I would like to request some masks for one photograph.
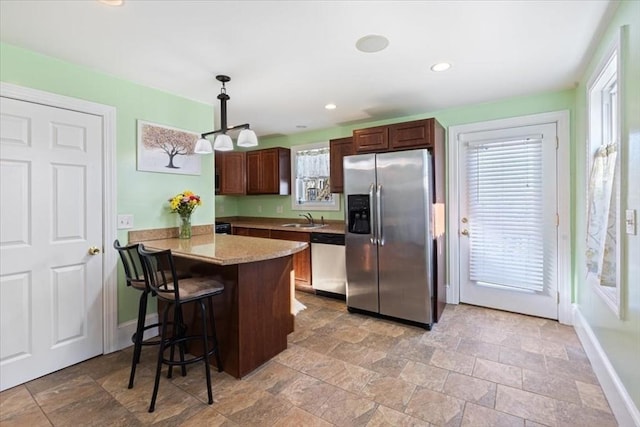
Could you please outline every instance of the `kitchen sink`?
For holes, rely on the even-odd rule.
[[[300,228],[309,229],[323,228],[325,225],[321,224],[299,223],[289,223],[287,224],[283,224],[282,227]]]

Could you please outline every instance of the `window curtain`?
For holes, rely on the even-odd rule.
[[[598,149],[594,156],[589,185],[588,221],[587,226],[587,275],[594,275],[602,286],[616,287],[616,228],[617,206],[614,192],[616,175],[617,144],[613,143]]]

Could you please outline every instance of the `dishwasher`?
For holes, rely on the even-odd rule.
[[[312,286],[316,293],[320,295],[346,300],[346,275],[345,252],[345,234],[323,233],[312,232],[310,237],[311,249]]]

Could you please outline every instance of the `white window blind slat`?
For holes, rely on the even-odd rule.
[[[477,141],[466,143],[467,194],[469,211],[470,245],[469,275],[472,282],[539,292],[543,291],[545,274],[544,267],[545,254],[541,230],[543,225],[542,162],[542,135],[514,140]]]

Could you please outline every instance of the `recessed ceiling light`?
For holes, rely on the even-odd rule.
[[[307,128],[307,125],[296,125],[296,128],[301,129],[303,129]]]
[[[356,48],[362,52],[369,53],[373,53],[381,51],[385,49],[389,45],[389,41],[386,37],[378,35],[366,35],[358,40],[356,43]]]
[[[124,0],[97,0],[101,3],[111,6],[120,6],[123,4]]]
[[[334,104],[330,103],[325,105],[325,109],[329,110],[333,110],[337,108],[338,107]]]
[[[451,66],[451,64],[446,62],[441,62],[443,63],[438,63],[431,66],[431,70],[435,72],[439,72],[448,70]]]

